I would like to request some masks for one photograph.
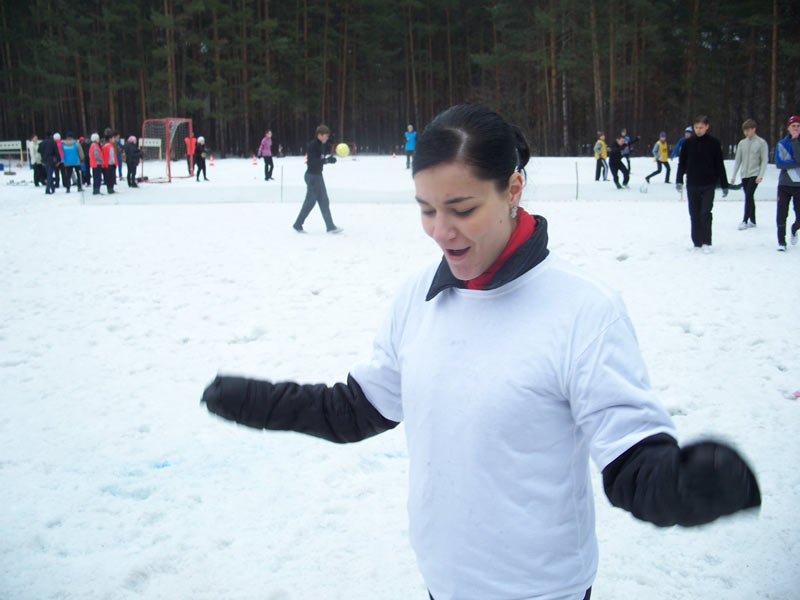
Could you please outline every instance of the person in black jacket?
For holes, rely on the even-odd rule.
[[[625,146],[625,139],[621,134],[615,141],[610,144],[609,149],[609,165],[612,172],[613,179],[617,189],[628,188],[629,178],[629,171],[623,162],[623,153]],[[623,173],[623,182],[621,185],[617,176],[620,171]]]
[[[124,151],[127,165],[127,180],[128,186],[134,188],[138,187],[136,180],[136,171],[143,153],[136,144],[136,137],[131,135],[128,139],[124,147]]]
[[[304,233],[303,225],[314,206],[318,203],[328,233],[340,233],[343,229],[335,225],[330,212],[329,201],[322,173],[324,164],[334,164],[337,159],[333,156],[324,157],[330,151],[327,144],[330,134],[330,129],[322,123],[315,131],[316,138],[309,143],[307,154],[307,170],[304,177],[307,187],[306,197],[293,226],[298,233]]]
[[[700,249],[705,253],[710,253],[712,244],[712,211],[716,185],[721,185],[723,197],[728,195],[728,182],[719,140],[707,134],[709,127],[709,118],[703,114],[695,118],[693,126],[695,135],[685,141],[680,152],[676,188],[680,193],[683,187],[684,173],[687,177],[687,191],[691,228],[691,238],[696,249]]]
[[[45,175],[46,179],[45,184],[46,190],[45,194],[53,194],[56,186],[55,174],[61,161],[59,150],[51,132],[47,131],[44,138],[39,145],[39,150],[46,173]]]
[[[194,161],[196,173],[196,181],[199,181],[201,172],[205,181],[209,181],[206,175],[206,164],[207,150],[205,144],[205,139],[203,136],[199,136],[196,141],[194,156]]]
[[[522,132],[495,113],[476,105],[459,105],[442,112],[427,126],[417,141],[412,170],[423,230],[441,247],[444,256],[402,286],[388,316],[375,338],[373,356],[352,368],[345,381],[332,385],[279,382],[218,375],[203,393],[202,402],[215,415],[253,428],[297,431],[338,443],[360,441],[403,424],[408,445],[410,538],[432,598],[589,597],[597,563],[592,496],[588,470],[591,457],[602,471],[604,491],[613,504],[659,526],[695,526],[762,503],[754,473],[734,448],[710,439],[679,447],[671,417],[653,394],[631,322],[620,298],[548,250],[547,220],[519,207],[530,150]]]

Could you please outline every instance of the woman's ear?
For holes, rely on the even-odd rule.
[[[522,174],[518,172],[514,172],[509,179],[509,186],[508,191],[509,191],[512,204],[518,205],[521,199],[523,184],[523,179]]]

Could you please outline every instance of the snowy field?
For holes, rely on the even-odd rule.
[[[402,427],[362,443],[340,446],[297,434],[249,430],[212,417],[199,403],[202,390],[218,371],[267,378],[332,383],[344,379],[353,363],[370,351],[372,336],[402,278],[440,258],[436,245],[423,234],[404,157],[350,157],[324,169],[335,222],[345,233],[327,236],[317,209],[306,222],[307,236],[290,229],[304,194],[302,157],[276,159],[275,181],[263,181],[263,166],[244,159],[216,160],[206,183],[188,179],[130,189],[122,182],[114,196],[57,192],[51,197],[31,185],[6,185],[32,179],[27,166],[0,177],[0,592],[2,600],[89,599],[307,600],[423,600],[427,594],[408,543],[405,506],[407,457]],[[800,388],[800,245],[778,254],[775,230],[776,169],[772,167],[756,193],[758,228],[738,232],[743,210],[743,192],[717,197],[714,212],[714,252],[692,253],[686,204],[671,185],[652,183],[646,195],[637,189],[654,164],[646,158],[634,159],[631,190],[617,191],[611,183],[595,183],[593,158],[533,159],[523,206],[549,219],[550,249],[619,289],[628,305],[656,391],[674,418],[683,443],[710,435],[738,446],[761,480],[763,509],[694,529],[659,529],[609,505],[594,474],[601,565],[592,595],[599,600],[795,599],[800,597],[800,403],[795,396]]]

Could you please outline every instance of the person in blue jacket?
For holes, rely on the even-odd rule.
[[[413,125],[409,124],[406,131],[404,135],[405,139],[405,151],[407,159],[406,166],[407,170],[411,168],[411,159],[414,153],[416,142],[417,133],[414,129]]]
[[[691,126],[689,126],[684,129],[684,137],[678,140],[672,152],[669,156],[670,160],[680,156],[681,148],[684,142],[692,136],[693,130]]]
[[[779,177],[777,211],[776,219],[779,251],[786,251],[786,223],[788,215],[790,201],[792,201],[795,215],[795,220],[791,228],[791,244],[795,246],[798,242],[798,231],[800,231],[800,116],[794,115],[787,120],[788,135],[776,144],[775,159],[776,167],[781,171]]]

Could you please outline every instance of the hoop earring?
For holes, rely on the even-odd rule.
[[[512,219],[515,218],[516,218],[517,214],[518,206],[513,204],[510,210],[510,215]]]

